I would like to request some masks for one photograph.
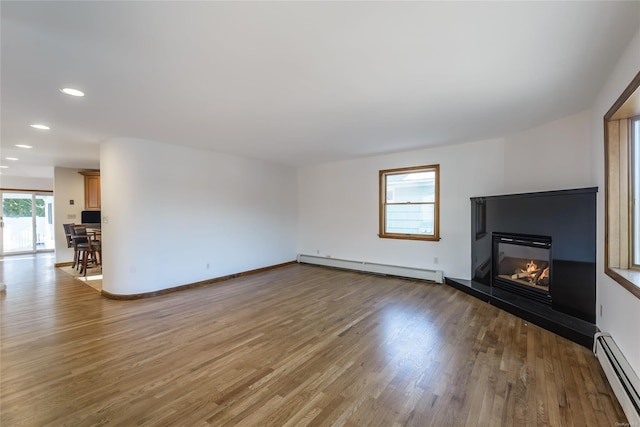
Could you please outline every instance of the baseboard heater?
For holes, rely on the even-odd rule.
[[[611,336],[605,333],[596,333],[594,337],[594,352],[601,365],[612,388],[628,420],[628,424],[624,425],[640,426],[640,380],[629,364]]]
[[[387,275],[411,278],[425,280],[443,284],[443,272],[438,270],[433,270],[399,266],[374,263],[360,261],[346,260],[334,258],[299,254],[296,260],[300,263],[304,263],[344,269],[373,273]]]

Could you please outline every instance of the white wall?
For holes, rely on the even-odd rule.
[[[447,276],[467,279],[471,278],[471,228],[470,197],[479,196],[587,187],[592,186],[589,112],[585,111],[541,126],[500,139],[456,145],[299,168],[299,253],[346,259],[443,270]],[[378,238],[378,170],[392,168],[424,165],[440,163],[441,195],[441,242],[428,242]],[[535,165],[531,155],[541,160],[541,166]]]
[[[552,190],[587,187],[592,184],[591,161],[590,117],[589,111],[584,111],[505,138],[505,190],[508,193]]]
[[[603,331],[610,333],[635,371],[640,374],[640,300],[614,281],[604,274],[604,184],[604,134],[603,117],[640,70],[640,31],[638,31],[623,55],[618,61],[614,70],[599,93],[591,109],[592,156],[593,176],[595,183],[600,189],[598,196],[598,223],[597,294],[597,301],[598,307],[602,304],[602,316],[598,315],[597,320],[598,327]]]
[[[64,263],[73,261],[73,249],[67,247],[65,234],[62,223],[81,223],[81,213],[84,209],[84,177],[78,173],[79,169],[61,168],[57,166],[54,170],[53,191],[54,189],[54,222],[56,257],[56,263]],[[73,205],[70,204],[70,200],[74,201]]]
[[[101,144],[101,167],[103,238],[103,290],[120,295],[145,293],[296,260],[297,186],[295,169],[254,160],[147,141],[131,139],[114,139]]]
[[[49,178],[18,177],[14,176],[8,176],[2,175],[0,178],[0,188],[9,189],[29,190],[52,191],[53,189],[53,179]]]
[[[299,252],[305,254],[329,256],[338,258],[423,268],[442,269],[449,275],[456,277],[470,277],[470,196],[501,192],[503,182],[503,140],[487,141],[394,154],[299,168],[299,222]],[[431,242],[378,238],[378,170],[440,163],[440,218],[441,242]],[[437,265],[433,258],[438,258]]]

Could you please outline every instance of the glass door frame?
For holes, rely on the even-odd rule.
[[[32,231],[32,244],[30,250],[25,250],[6,252],[4,245],[5,232],[7,220],[4,216],[4,205],[0,213],[0,256],[40,253],[41,252],[55,252],[55,232],[53,236],[54,240],[54,245],[50,248],[46,248],[39,249],[38,244],[37,211],[36,200],[40,197],[51,197],[52,207],[50,211],[51,223],[55,224],[53,216],[54,209],[53,208],[53,191],[45,190],[31,190],[9,189],[0,189],[0,200],[4,201],[5,195],[13,193],[24,195],[31,195],[32,209],[31,227]],[[47,206],[45,202],[45,210]]]

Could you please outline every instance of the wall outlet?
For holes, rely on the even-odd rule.
[[[75,214],[68,214],[67,217],[67,219],[76,219],[77,217],[77,215]]]
[[[210,264],[208,261],[206,264],[206,269],[210,269]]]
[[[439,262],[439,261],[438,257],[434,257],[433,262],[435,263],[433,264],[438,264]]]

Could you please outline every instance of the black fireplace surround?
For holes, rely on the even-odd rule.
[[[471,198],[471,252],[472,280],[445,278],[447,283],[586,346],[592,345],[596,319],[596,202],[597,188],[576,189]]]

